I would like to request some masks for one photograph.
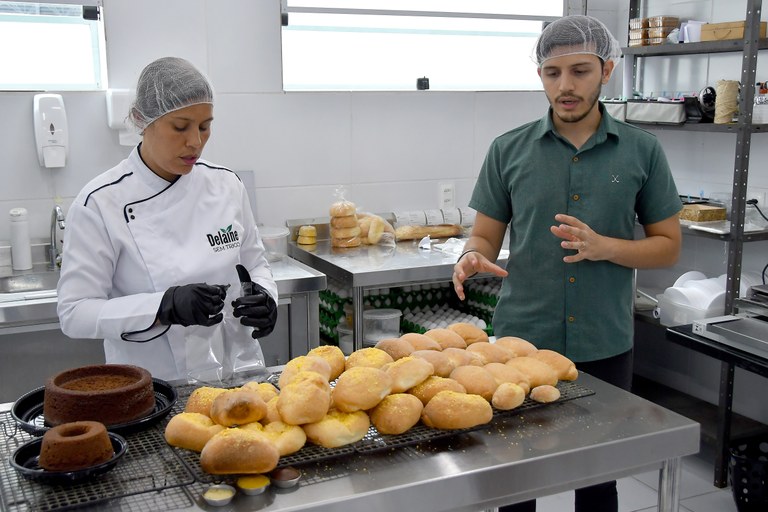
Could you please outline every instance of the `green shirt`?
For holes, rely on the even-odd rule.
[[[556,224],[555,214],[564,213],[580,219],[600,235],[624,239],[634,239],[636,219],[643,225],[659,222],[679,212],[682,206],[664,153],[656,138],[648,132],[610,117],[601,104],[602,120],[596,133],[578,150],[556,132],[549,113],[543,118],[503,134],[491,144],[470,201],[470,207],[496,220],[509,224],[509,258],[498,304],[492,319],[495,336],[519,336],[542,348],[554,349],[577,362],[592,361],[617,355],[631,349],[633,341],[633,269],[605,261],[562,262],[563,257],[573,251],[564,249],[548,228]]]

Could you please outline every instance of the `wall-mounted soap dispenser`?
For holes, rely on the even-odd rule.
[[[34,121],[35,135],[40,165],[49,168],[65,167],[68,150],[68,130],[66,113],[62,96],[58,94],[36,94],[34,98]]]

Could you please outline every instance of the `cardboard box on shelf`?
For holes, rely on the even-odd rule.
[[[702,25],[701,30],[701,41],[715,41],[724,40],[743,39],[745,31],[745,21],[736,21],[734,22],[712,23]],[[768,26],[768,22],[760,22],[760,38],[766,38],[766,29]]]

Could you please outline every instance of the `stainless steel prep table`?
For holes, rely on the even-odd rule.
[[[304,475],[299,487],[291,489],[271,489],[259,496],[237,495],[225,511],[297,511],[334,512],[339,510],[394,511],[465,511],[469,512],[542,496],[660,468],[659,512],[678,512],[681,458],[699,450],[699,425],[693,421],[583,373],[577,383],[594,391],[593,395],[557,404],[550,404],[497,420],[479,430],[431,442],[373,453],[345,455],[332,459],[300,465]],[[188,485],[128,496],[92,506],[90,510],[119,510],[123,512],[147,510],[147,500],[152,501],[149,510],[212,510],[200,498],[208,485],[198,481]],[[7,511],[21,510],[6,503]],[[0,432],[8,432],[8,425],[2,425]],[[10,404],[5,404],[0,410],[9,410]]]
[[[380,245],[364,246],[349,249],[332,247],[329,240],[319,240],[315,246],[301,246],[293,242],[289,242],[289,255],[298,260],[351,287],[354,312],[353,341],[355,350],[361,348],[364,337],[363,306],[364,290],[372,288],[410,285],[433,282],[451,282],[456,256],[435,250],[418,249],[418,240],[398,242],[395,248]],[[496,262],[503,267],[506,263],[507,259],[500,259]],[[472,278],[488,277],[492,274],[478,274]]]

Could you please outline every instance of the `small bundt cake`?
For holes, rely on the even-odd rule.
[[[104,424],[93,421],[79,421],[59,425],[46,431],[43,437],[39,459],[40,468],[51,471],[74,471],[88,468],[109,461],[114,453],[113,447]]]

